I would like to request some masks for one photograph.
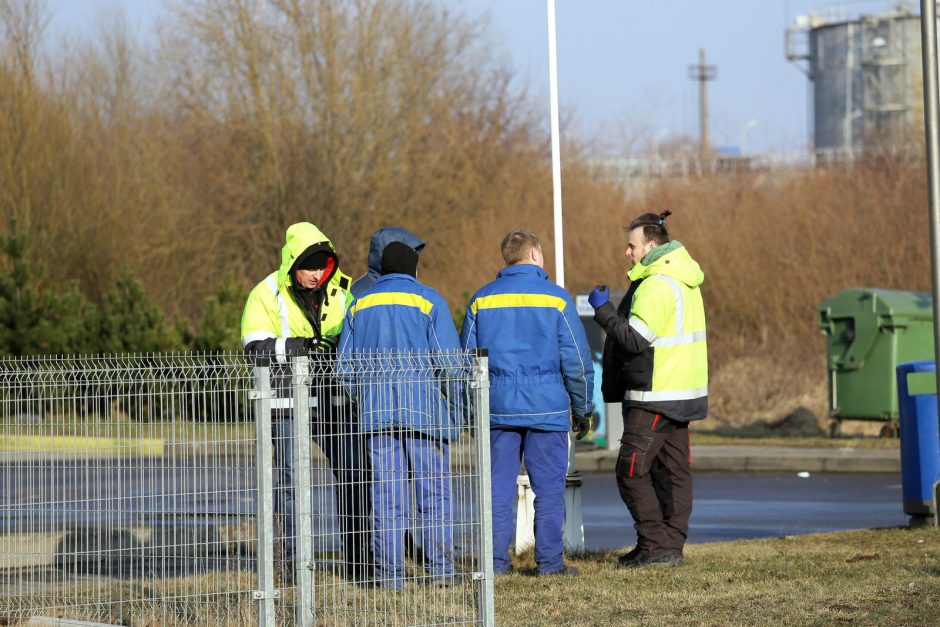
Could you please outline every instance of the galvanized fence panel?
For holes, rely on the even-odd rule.
[[[333,358],[318,355],[250,361],[240,355],[183,355],[0,359],[0,618],[15,625],[35,617],[58,617],[107,623],[178,625],[315,624],[493,624],[488,481],[488,425],[486,367],[473,355],[351,355],[338,371]]]

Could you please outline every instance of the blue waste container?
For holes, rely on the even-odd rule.
[[[936,379],[936,365],[934,361],[915,361],[898,365],[896,369],[899,408],[901,456],[902,488],[904,512],[913,517],[912,523],[934,515],[934,496],[935,486],[940,479],[940,427],[938,421]]]

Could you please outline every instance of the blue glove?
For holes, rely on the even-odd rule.
[[[609,291],[607,285],[598,285],[589,295],[588,300],[591,306],[596,309],[609,302]]]

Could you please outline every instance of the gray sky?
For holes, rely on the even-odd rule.
[[[605,138],[640,135],[650,142],[663,142],[680,135],[698,136],[698,85],[688,78],[688,66],[697,62],[699,48],[705,48],[708,63],[717,66],[718,78],[708,84],[711,138],[714,146],[743,146],[750,151],[798,151],[809,142],[809,85],[806,76],[784,58],[784,32],[796,15],[815,10],[847,15],[885,12],[897,3],[884,0],[850,0],[838,4],[830,0],[556,0],[559,86],[559,98],[577,134]],[[543,107],[548,131],[548,62],[546,0],[436,0],[472,17],[489,16],[490,36],[497,53],[509,61]],[[52,35],[73,30],[92,32],[96,21],[109,9],[122,6],[133,29],[145,34],[162,12],[160,0],[47,0],[54,17],[51,26]]]

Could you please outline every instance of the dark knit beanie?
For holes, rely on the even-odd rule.
[[[301,258],[295,265],[295,269],[310,270],[318,270],[327,268],[328,253],[324,250],[318,250]]]
[[[388,244],[384,249],[382,255],[381,266],[383,275],[395,273],[406,274],[415,278],[418,261],[418,253],[411,247],[401,242],[396,241]]]

